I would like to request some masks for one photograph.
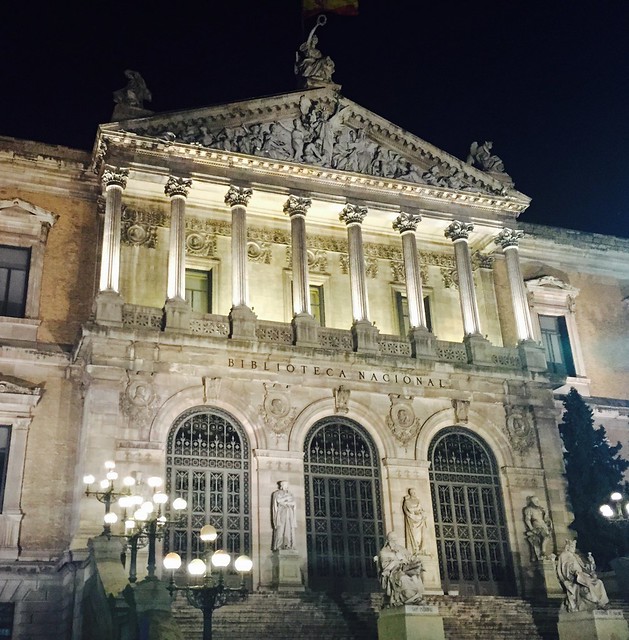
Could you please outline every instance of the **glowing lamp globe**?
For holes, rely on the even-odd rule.
[[[161,486],[163,482],[162,478],[155,476],[151,476],[153,477],[149,477],[147,481],[148,485],[152,488],[156,488]]]
[[[130,476],[125,476],[127,477],[123,478],[123,482],[124,486],[129,487],[133,486],[136,484],[136,480],[134,477]]]
[[[104,522],[109,525],[117,523],[118,517],[114,512],[109,512],[105,514],[104,518]]]
[[[234,566],[237,572],[242,573],[247,573],[251,571],[253,566],[253,562],[249,557],[245,555],[241,555],[234,561]]]
[[[109,470],[114,469],[116,465],[114,461],[109,460],[104,463],[105,468]]]
[[[153,495],[152,499],[156,504],[161,505],[165,504],[168,500],[168,495],[162,492],[158,492]]]
[[[105,490],[109,488],[110,484],[110,482],[108,479],[104,479],[100,481],[100,485],[101,489]]]
[[[211,561],[214,566],[218,568],[224,568],[228,566],[231,560],[231,558],[229,554],[223,550],[218,550],[211,556]]]
[[[214,526],[209,524],[205,524],[200,531],[200,539],[204,542],[214,542],[217,538],[217,531]]]
[[[188,565],[188,572],[193,576],[201,576],[205,573],[206,569],[206,565],[204,561],[198,558],[191,561]]]
[[[614,501],[618,501],[622,500],[622,494],[618,492],[613,492],[610,497],[612,498],[610,499]]]
[[[614,514],[614,510],[608,505],[602,505],[599,509],[600,512],[604,517],[609,518],[613,516]]]
[[[187,501],[182,498],[177,498],[173,501],[172,505],[173,509],[177,510],[177,511],[181,510],[186,509],[187,505]]]
[[[88,474],[83,477],[83,483],[87,485],[90,485],[94,483],[95,482],[95,478],[92,474]]]
[[[181,558],[178,554],[174,552],[170,552],[164,557],[163,562],[164,567],[168,570],[174,571],[180,568],[182,562]]]

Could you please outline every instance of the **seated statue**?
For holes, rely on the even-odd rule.
[[[422,601],[424,588],[421,576],[422,564],[418,557],[410,553],[403,545],[395,532],[390,532],[387,537],[387,541],[377,556],[377,561],[379,569],[380,584],[385,593],[385,605],[391,607],[406,605],[417,604]]]
[[[504,163],[499,157],[491,153],[493,145],[492,141],[487,141],[482,144],[475,142],[472,143],[466,162],[471,165],[475,166],[484,171],[489,171],[499,173],[505,173]]]
[[[557,559],[557,575],[566,595],[564,603],[565,609],[569,612],[586,611],[606,608],[609,602],[603,582],[597,578],[595,571],[596,567],[592,555],[588,554],[588,561],[583,561],[576,551],[576,541],[566,540],[565,547]]]
[[[126,70],[124,74],[128,81],[125,87],[114,92],[114,103],[142,109],[145,101],[151,101],[152,96],[144,80],[138,71],[131,70]]]

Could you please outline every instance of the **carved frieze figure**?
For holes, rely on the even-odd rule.
[[[550,538],[552,529],[552,523],[546,511],[537,496],[532,495],[527,497],[527,503],[523,510],[523,517],[526,529],[525,535],[530,546],[531,554],[531,561],[540,561],[548,558],[547,549],[548,542]]]
[[[129,420],[130,424],[143,430],[149,425],[153,418],[159,401],[155,388],[151,380],[143,378],[132,378],[128,383],[121,397],[120,404],[121,411]]]
[[[387,536],[387,540],[376,558],[379,572],[380,584],[385,594],[384,606],[393,607],[417,604],[423,600],[424,587],[421,575],[422,563],[420,558],[412,554],[402,545],[398,535],[394,532],[390,532]]]
[[[295,70],[295,75],[300,76],[304,81],[305,86],[310,87],[319,86],[332,83],[332,78],[335,68],[334,61],[328,56],[324,56],[317,47],[318,43],[318,39],[314,32],[320,27],[326,24],[327,18],[320,14],[306,41],[300,46],[296,55]]]
[[[421,554],[423,547],[423,541],[424,531],[427,525],[426,515],[414,488],[409,488],[407,494],[403,499],[402,507],[405,521],[405,535],[406,547],[414,554]]]
[[[487,141],[482,144],[475,142],[471,143],[470,151],[466,160],[467,164],[474,166],[484,171],[500,173],[506,173],[503,161],[497,156],[491,153],[493,142]]]
[[[560,554],[557,560],[557,575],[566,595],[564,606],[567,612],[587,611],[606,608],[609,602],[604,584],[596,575],[596,567],[591,553],[588,554],[588,559],[584,561],[576,550],[576,540],[566,540],[564,549]]]
[[[278,437],[285,437],[294,419],[296,410],[291,407],[288,392],[289,387],[278,383],[272,384],[264,383],[265,393],[263,403],[260,407],[260,414],[266,426]]]
[[[291,550],[295,548],[296,511],[296,504],[294,496],[288,489],[288,484],[285,480],[278,482],[278,489],[273,492],[271,499],[271,518],[273,531],[272,544],[272,550],[274,551],[290,549]]]
[[[452,398],[452,406],[455,412],[455,421],[458,423],[467,423],[469,418],[469,411],[470,401],[460,399]]]
[[[417,435],[419,428],[419,420],[416,418],[412,404],[413,397],[409,396],[403,396],[396,394],[389,394],[391,405],[389,413],[386,419],[387,425],[391,430],[396,439],[405,447],[413,437]]]
[[[333,393],[335,401],[335,413],[340,414],[348,414],[348,404],[350,396],[350,389],[347,388],[341,385],[333,390]]]
[[[127,69],[124,74],[128,81],[125,87],[114,92],[113,97],[115,103],[138,108],[144,108],[144,101],[152,101],[152,95],[140,73],[136,71]]]

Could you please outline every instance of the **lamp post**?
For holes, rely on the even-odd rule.
[[[614,492],[610,495],[610,499],[613,505],[607,504],[601,505],[599,508],[600,513],[609,520],[616,522],[629,521],[629,501],[619,492]]]
[[[212,619],[214,610],[226,604],[229,596],[233,594],[244,600],[248,594],[245,582],[245,575],[251,571],[253,564],[250,558],[244,555],[239,556],[234,562],[234,569],[241,574],[241,584],[239,588],[233,588],[225,586],[224,579],[224,572],[231,562],[230,554],[223,550],[211,552],[211,548],[217,537],[216,529],[211,525],[206,525],[201,529],[200,536],[206,547],[206,562],[200,558],[194,559],[188,564],[188,573],[195,578],[202,578],[201,584],[181,585],[175,583],[174,572],[180,568],[182,563],[180,556],[174,552],[167,554],[163,561],[164,567],[171,572],[171,578],[167,588],[173,597],[177,591],[184,591],[188,601],[192,606],[203,611],[203,640],[212,640]],[[212,573],[212,566],[218,570],[218,577]]]

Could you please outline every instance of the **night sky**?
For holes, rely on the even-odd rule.
[[[629,206],[625,190],[629,182],[629,4],[625,0],[589,2],[536,1],[469,2],[360,0],[359,17],[331,16],[327,25],[318,31],[320,50],[336,62],[335,82],[341,84],[343,95],[463,160],[472,141],[491,140],[518,189],[534,199],[520,220],[629,237]],[[80,10],[60,9],[65,4],[49,2],[37,11],[35,2],[10,3],[4,10],[0,72],[3,90],[0,99],[0,134],[91,150],[98,123],[109,121],[113,107],[112,92],[125,86],[124,69],[140,70],[154,96],[148,107],[159,113],[296,90],[293,72],[294,52],[304,39],[299,0],[234,0],[167,3],[89,2]]]

